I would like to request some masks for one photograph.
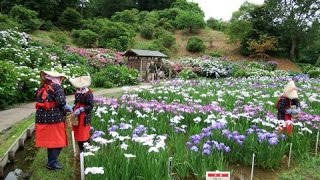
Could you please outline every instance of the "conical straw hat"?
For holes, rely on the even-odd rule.
[[[89,75],[87,76],[82,76],[74,78],[69,78],[69,80],[72,86],[74,86],[76,88],[80,88],[89,87],[91,84],[91,76]]]
[[[40,74],[41,79],[43,80],[47,79],[44,77],[47,75],[54,77],[58,77],[62,79],[60,80],[63,81],[66,77],[66,75],[55,71],[41,71]]]
[[[291,99],[297,99],[298,97],[298,89],[295,85],[294,81],[291,81],[285,86],[283,91],[286,96]]]

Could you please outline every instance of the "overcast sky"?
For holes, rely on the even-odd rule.
[[[233,12],[238,10],[241,5],[246,1],[244,0],[188,0],[191,1],[198,3],[201,8],[205,13],[205,18],[206,20],[212,17],[219,19],[228,20],[231,18]],[[249,2],[257,4],[262,4],[264,0],[246,0]]]

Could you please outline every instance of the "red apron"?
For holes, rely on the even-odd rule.
[[[47,124],[36,124],[35,127],[35,135],[36,147],[51,148],[60,148],[65,147],[67,146],[67,142],[66,127],[65,122],[59,122],[61,123]]]
[[[81,142],[89,140],[90,136],[90,126],[89,124],[85,125],[85,112],[81,112],[78,117],[79,122],[78,126],[73,126],[72,128],[74,132],[75,140]],[[79,103],[75,106],[74,111],[81,107],[85,107],[85,105]]]
[[[288,133],[288,135],[291,135],[293,131],[293,126],[291,122],[289,123],[290,122],[286,122],[287,121],[291,121],[292,119],[292,118],[291,114],[285,114],[285,119],[285,124],[284,131]]]

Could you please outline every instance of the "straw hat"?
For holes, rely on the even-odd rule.
[[[55,71],[41,71],[40,74],[41,79],[43,80],[47,79],[44,77],[47,75],[54,77],[59,77],[61,80],[62,82],[66,77],[66,75]]]
[[[80,88],[89,87],[91,84],[91,77],[89,74],[86,76],[82,76],[75,78],[69,78],[69,80],[72,86],[74,86],[76,88]]]
[[[286,96],[291,99],[295,99],[298,98],[298,89],[295,85],[294,81],[291,81],[285,86],[283,91]]]

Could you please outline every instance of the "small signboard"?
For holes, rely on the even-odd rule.
[[[207,171],[206,174],[206,180],[229,180],[231,179],[230,172],[226,172],[214,171]]]

